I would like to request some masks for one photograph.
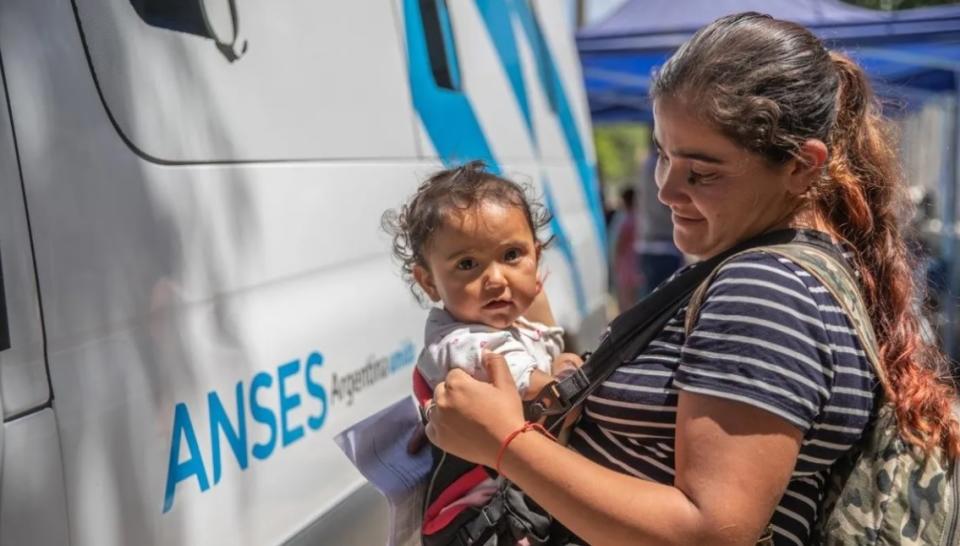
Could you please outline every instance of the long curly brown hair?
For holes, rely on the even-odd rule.
[[[912,211],[897,158],[894,134],[861,68],[843,54],[828,51],[820,40],[804,27],[756,13],[743,13],[719,19],[698,32],[658,72],[651,93],[652,98],[683,97],[686,104],[697,105],[705,119],[738,144],[777,165],[797,156],[801,145],[809,139],[819,139],[827,145],[830,153],[826,168],[807,196],[806,204],[833,235],[855,249],[855,263],[861,275],[862,289],[879,342],[879,354],[888,381],[883,393],[895,409],[901,438],[928,453],[940,447],[952,461],[960,457],[960,428],[951,411],[958,394],[945,356],[923,333],[921,305],[924,288],[914,279],[914,259],[907,247],[901,230]]]

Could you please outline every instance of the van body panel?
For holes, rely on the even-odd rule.
[[[10,348],[0,347],[0,404],[4,419],[23,414],[47,403],[50,397],[49,384],[45,367],[43,335],[29,228],[5,89],[5,85],[0,91],[0,265],[2,269],[3,291],[7,324],[1,326],[8,329]]]
[[[207,0],[195,3],[232,5],[248,51],[232,63],[209,36],[195,34],[189,26],[197,14],[183,9],[160,18],[150,16],[149,8],[161,0],[74,0],[89,56],[88,60],[107,107],[119,130],[140,153],[162,162],[254,161],[290,159],[409,158],[415,154],[405,71],[393,14],[378,1],[320,2],[309,0],[274,2]],[[140,14],[134,7],[135,3],[149,6]],[[318,132],[317,127],[334,127],[338,129]]]
[[[1,434],[2,460],[0,471],[4,484],[0,492],[0,545],[45,545],[56,546],[68,544],[68,517],[66,512],[63,475],[61,466],[60,450],[54,412],[47,408],[2,425],[3,429]]]
[[[21,418],[9,423],[28,428],[37,447],[53,427],[62,469],[59,488],[27,493],[36,504],[58,495],[72,544],[270,544],[279,542],[361,544],[385,532],[384,506],[332,441],[338,431],[410,393],[410,372],[421,348],[426,309],[416,304],[389,253],[390,239],[379,227],[382,212],[399,206],[432,171],[486,150],[492,168],[526,183],[547,199],[556,218],[549,228],[561,240],[544,255],[545,284],[558,319],[574,335],[595,339],[605,286],[602,251],[562,117],[550,109],[545,87],[538,83],[528,36],[516,12],[507,12],[517,41],[519,72],[526,79],[524,108],[492,37],[488,20],[472,0],[449,1],[464,88],[449,105],[458,111],[426,111],[416,97],[426,66],[411,67],[410,17],[419,0],[393,3],[394,10],[368,3],[298,3],[273,7],[290,30],[272,46],[266,13],[250,29],[248,53],[226,65],[210,39],[147,24],[127,0],[0,0],[0,37],[32,230],[18,233],[25,253],[34,248],[53,398],[49,421]],[[323,46],[310,54],[343,77],[296,119],[269,95],[276,81],[254,82],[263,93],[231,88],[239,74],[277,74],[253,53],[304,41],[303,55],[321,39],[305,29],[321,15],[331,38],[349,33],[352,22],[367,12],[376,35],[345,36],[340,44],[371,44],[363,53]],[[323,88],[329,73],[295,72],[285,59],[276,62],[291,76]],[[221,101],[198,117],[204,102],[192,102],[191,84]],[[368,66],[389,63],[372,81],[362,73],[368,56],[390,50]],[[33,318],[18,315],[16,327],[40,330],[35,290]],[[474,125],[437,128],[472,110]],[[281,111],[269,120],[241,114],[275,108]],[[355,131],[382,132],[365,146]],[[240,13],[270,8],[236,1]],[[0,499],[15,484],[0,476]],[[41,342],[34,367],[44,373]],[[346,98],[341,85],[363,88]]]

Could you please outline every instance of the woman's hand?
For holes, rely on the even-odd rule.
[[[455,369],[449,372],[445,380],[434,389],[433,409],[429,413],[429,421],[426,428],[427,438],[440,448],[461,458],[490,467],[495,466],[500,444],[509,434],[522,426],[524,422],[522,404],[515,382],[503,357],[495,353],[485,352],[481,358],[492,382],[488,383],[474,379],[461,369]]]

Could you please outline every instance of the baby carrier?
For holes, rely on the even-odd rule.
[[[424,546],[511,546],[524,538],[529,545],[558,545],[584,543],[556,522],[531,499],[493,470],[455,457],[431,445],[433,460],[430,480],[426,494],[421,538]],[[596,350],[576,372],[551,383],[540,392],[534,401],[525,402],[526,419],[532,421],[543,420],[547,429],[557,435],[569,412],[580,405],[618,366],[642,351],[689,300],[695,289],[729,256],[754,247],[809,240],[804,231],[784,230],[760,236],[711,259],[694,265],[675,275],[651,294],[614,320],[609,326]],[[482,507],[461,502],[465,495],[487,479],[496,479],[497,491]],[[422,408],[432,397],[431,388],[416,370],[414,376],[414,393]]]
[[[960,465],[948,463],[940,452],[928,457],[906,444],[898,434],[894,412],[887,401],[881,400],[878,416],[858,446],[835,463],[812,539],[814,544],[852,546],[865,540],[878,545],[923,545],[954,546],[960,543]],[[831,292],[851,320],[880,382],[888,381],[879,362],[874,332],[852,271],[832,244],[816,233],[800,230],[782,230],[757,237],[713,258],[682,271],[611,323],[599,347],[576,373],[548,385],[535,401],[524,404],[529,421],[545,417],[547,428],[556,433],[568,412],[575,408],[620,365],[644,349],[683,305],[687,305],[687,331],[691,328],[713,275],[725,261],[747,250],[760,250],[786,257],[817,278]],[[504,478],[497,476],[498,492],[482,507],[455,506],[456,500],[475,485],[497,474],[493,470],[459,459],[432,447],[434,460],[426,501],[422,538],[424,546],[512,545],[524,538],[530,545],[584,544]],[[432,396],[426,382],[415,376],[415,392],[422,405]],[[756,544],[773,545],[769,527]]]

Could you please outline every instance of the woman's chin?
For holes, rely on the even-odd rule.
[[[701,231],[675,226],[674,233],[674,244],[680,251],[688,255],[697,256],[701,255],[707,245],[705,234]]]

